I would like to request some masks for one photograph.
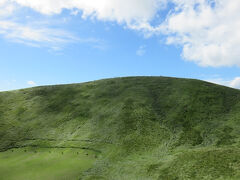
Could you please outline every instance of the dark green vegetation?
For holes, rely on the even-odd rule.
[[[22,179],[73,179],[140,180],[215,179],[240,179],[240,91],[233,89],[197,80],[156,77],[129,77],[103,80],[80,84],[40,87],[0,93],[0,152],[0,178],[5,179]]]

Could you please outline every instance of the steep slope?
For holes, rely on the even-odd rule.
[[[40,87],[0,93],[0,150],[4,153],[9,153],[13,150],[20,149],[35,151],[41,149],[63,149],[67,151],[83,151],[88,154],[92,154],[91,159],[93,163],[72,177],[82,179],[195,179],[240,179],[240,91],[233,89],[197,80],[160,77],[130,77],[103,80],[79,84],[52,86]]]

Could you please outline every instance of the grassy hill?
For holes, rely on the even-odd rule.
[[[160,77],[130,77],[124,78],[109,79],[79,84],[38,87],[8,92],[0,92],[0,179],[78,179],[135,180],[218,179],[240,179],[240,91],[225,87],[197,80]]]

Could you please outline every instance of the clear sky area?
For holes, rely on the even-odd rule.
[[[128,76],[165,76],[200,79],[240,89],[240,31],[240,1],[228,0],[40,0],[0,0],[0,91],[11,90],[36,86],[60,84],[77,83],[101,79]]]

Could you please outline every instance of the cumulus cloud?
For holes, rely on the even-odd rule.
[[[83,17],[92,16],[102,20],[110,20],[120,22],[118,23],[125,22],[130,23],[133,21],[147,21],[154,17],[157,11],[165,2],[165,0],[130,0],[132,1],[126,0],[87,0],[89,1],[83,0],[40,0],[11,0],[24,7],[29,7],[43,14],[49,15],[61,13],[63,9],[75,10],[77,9],[82,11]]]
[[[240,1],[236,0],[129,0],[54,0],[2,0],[0,4],[0,17],[7,14],[11,14],[14,8],[30,8],[44,15],[50,15],[59,14],[65,9],[71,10],[71,14],[76,14],[81,13],[83,18],[93,18],[104,21],[114,21],[126,27],[134,30],[143,32],[146,37],[153,35],[166,36],[166,43],[180,45],[182,48],[182,57],[188,61],[194,62],[201,66],[212,66],[212,67],[240,65],[240,52],[238,47],[240,46],[240,33],[238,32],[240,27]],[[163,11],[167,11],[167,15],[164,20],[157,24],[153,25],[152,21],[160,17],[160,19]],[[44,39],[48,41],[49,37]]]
[[[174,11],[170,13],[163,26],[163,29],[168,36],[168,44],[179,44],[183,46],[183,51],[182,56],[187,60],[192,61],[202,66],[211,66],[215,67],[220,66],[230,66],[235,65],[240,66],[240,52],[238,47],[240,46],[240,35],[239,31],[240,25],[240,1],[218,0],[175,0],[176,5],[177,5]]]
[[[143,31],[147,34],[147,33],[152,34],[149,30],[153,29],[149,23],[152,19],[153,20],[158,11],[166,6],[167,0],[113,0],[66,0],[19,0],[4,0],[4,6],[0,6],[0,11],[2,11],[6,5],[14,7],[17,9],[25,8],[29,8],[44,15],[51,15],[60,14],[65,9],[69,10],[71,15],[76,15],[81,13],[83,19],[87,19],[87,18],[100,20],[105,21],[112,21],[121,24],[125,27],[132,29]],[[5,14],[11,14],[10,13]]]

